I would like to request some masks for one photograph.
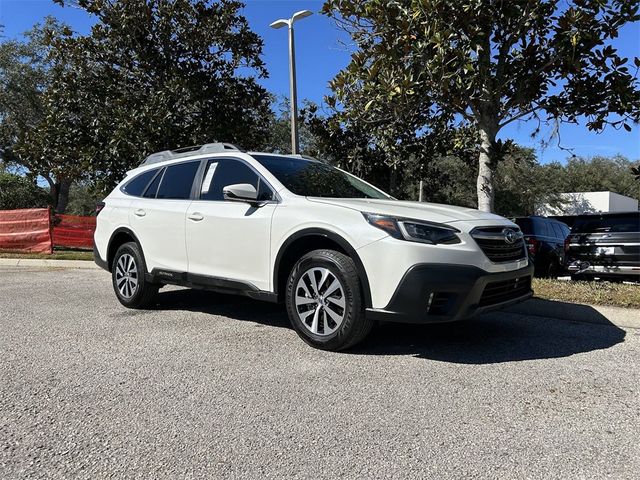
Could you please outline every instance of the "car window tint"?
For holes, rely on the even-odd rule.
[[[597,233],[620,232],[640,232],[640,214],[635,212],[631,213],[608,214],[600,215],[586,215],[577,218],[572,228],[572,233]]]
[[[152,170],[146,171],[137,176],[130,181],[126,183],[122,189],[126,194],[134,196],[141,196],[147,186],[159,169],[154,169]]]
[[[189,199],[193,182],[200,163],[198,160],[193,162],[187,162],[169,166],[166,169],[157,193],[157,198],[162,199]]]
[[[555,234],[552,228],[551,223],[551,222],[545,219],[539,219],[540,221],[540,234],[544,236],[551,237],[555,237]]]
[[[158,187],[163,176],[163,171],[162,169],[155,177],[146,189],[143,195],[146,198],[155,198],[157,193]]]
[[[562,229],[559,223],[555,222],[551,222],[551,226],[554,232],[554,236],[558,239],[564,239],[564,237]]]
[[[517,218],[514,220],[524,234],[528,235],[533,233],[533,228],[532,223],[530,218]]]
[[[201,191],[200,199],[207,200],[214,200],[219,201],[224,200],[223,191],[224,187],[235,184],[239,184],[246,183],[254,186],[258,192],[258,200],[271,200],[273,195],[271,189],[265,182],[261,180],[257,173],[244,163],[236,160],[225,159],[221,161],[211,161],[207,168]]]

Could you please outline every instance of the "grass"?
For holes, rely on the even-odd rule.
[[[627,284],[602,281],[596,282],[555,280],[533,278],[533,289],[537,298],[575,303],[633,308],[640,308],[640,284]]]
[[[54,250],[53,254],[33,253],[18,253],[0,250],[0,258],[23,259],[37,259],[60,260],[80,260],[93,261],[93,255],[92,251],[68,250]]]

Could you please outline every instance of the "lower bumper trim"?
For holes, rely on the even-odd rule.
[[[401,281],[388,305],[381,309],[368,308],[366,312],[368,317],[377,320],[407,323],[437,323],[457,321],[489,311],[501,308],[526,300],[532,296],[531,279],[533,272],[533,264],[521,269],[508,272],[491,273],[474,266],[439,264],[419,264],[408,270]],[[441,300],[435,304],[434,298]]]

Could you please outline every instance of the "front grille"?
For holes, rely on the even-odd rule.
[[[511,229],[503,227],[485,227],[483,228],[477,228],[472,231],[471,235],[487,257],[493,262],[499,263],[506,262],[511,262],[523,259],[526,255],[524,245],[524,240],[520,231],[513,228]],[[517,234],[518,238],[512,243],[508,243],[504,231],[507,230],[514,230]]]
[[[479,303],[480,307],[498,304],[506,301],[520,297],[530,292],[531,288],[531,276],[527,276],[508,280],[488,283],[485,287]]]

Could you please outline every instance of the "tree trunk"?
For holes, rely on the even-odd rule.
[[[397,173],[396,168],[394,165],[391,169],[389,180],[389,193],[393,196],[397,195],[396,194],[395,192],[397,183]]]
[[[56,207],[56,213],[60,214],[64,214],[66,210],[68,204],[69,198],[69,193],[72,182],[64,179],[57,183],[59,186],[58,191],[58,195]]]
[[[477,181],[478,210],[489,212],[493,212],[494,206],[494,194],[493,175],[495,170],[496,164],[495,140],[497,132],[496,122],[480,122],[479,129],[481,141],[479,157],[479,167]]]
[[[55,182],[50,176],[44,176],[50,187],[50,191],[51,205],[56,212],[61,214],[65,212],[68,204],[70,187],[72,182],[68,180],[60,180],[56,179]]]

